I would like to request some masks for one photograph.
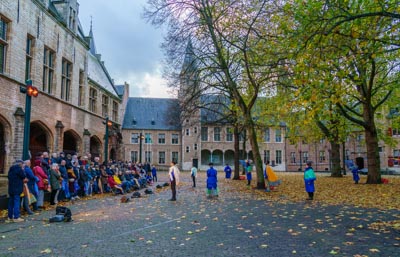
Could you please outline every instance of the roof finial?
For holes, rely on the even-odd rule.
[[[94,17],[90,16],[90,31],[92,31],[92,24],[93,18]]]

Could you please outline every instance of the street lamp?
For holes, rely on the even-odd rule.
[[[109,131],[109,127],[111,127],[113,123],[110,121],[108,116],[106,116],[105,121],[102,123],[106,125],[105,136],[105,140],[104,155],[104,159],[106,165],[108,162],[108,147]]]
[[[142,133],[140,133],[139,140],[140,147],[139,156],[139,163],[142,163],[142,146],[144,137]]]
[[[26,85],[25,87],[21,86],[20,88],[20,92],[26,94],[25,109],[24,129],[23,146],[23,151],[22,158],[23,160],[27,160],[30,158],[29,153],[30,130],[31,106],[32,96],[37,98],[38,94],[38,90],[36,87],[32,86],[32,80],[28,80],[26,81]]]

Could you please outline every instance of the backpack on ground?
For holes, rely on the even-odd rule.
[[[132,198],[140,198],[141,197],[141,193],[136,191],[136,192],[133,193],[131,197]]]
[[[62,206],[58,206],[57,208],[56,206],[56,216],[59,215],[63,215],[65,223],[66,222],[68,222],[72,221],[72,213],[70,209],[66,207]]]

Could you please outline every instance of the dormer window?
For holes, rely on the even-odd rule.
[[[133,117],[132,124],[133,125],[135,126],[137,123],[136,119],[134,118]]]
[[[154,118],[151,122],[151,125],[155,125],[155,123]]]

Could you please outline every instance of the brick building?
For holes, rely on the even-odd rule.
[[[105,128],[103,122],[106,115],[113,123],[110,132],[110,137],[108,150],[110,158],[119,159],[122,152],[120,126],[123,109],[122,105],[123,99],[119,94],[99,55],[96,51],[92,29],[86,37],[78,19],[79,5],[76,0],[60,0],[56,1],[40,0],[0,0],[0,92],[1,96],[0,101],[0,173],[5,174],[14,160],[22,158],[25,103],[25,94],[20,92],[20,86],[25,87],[25,81],[29,79],[33,81],[33,85],[39,89],[39,96],[32,99],[29,149],[32,156],[41,151],[87,154],[103,157]]]

